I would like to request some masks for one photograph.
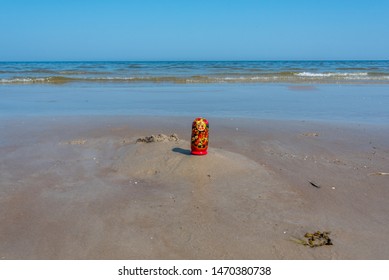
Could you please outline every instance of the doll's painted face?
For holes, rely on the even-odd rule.
[[[196,126],[198,130],[198,131],[203,132],[201,131],[205,131],[206,127],[206,124],[203,120],[199,120],[196,122]]]

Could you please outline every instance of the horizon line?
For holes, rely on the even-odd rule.
[[[290,61],[293,62],[299,62],[304,61],[308,62],[337,61],[389,61],[389,59],[262,59],[248,60],[244,59],[240,60],[239,59],[235,60],[182,60],[179,59],[175,60],[0,60],[0,63],[32,63],[55,62],[70,62],[68,63],[75,62],[282,62]]]

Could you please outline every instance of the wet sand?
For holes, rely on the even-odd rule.
[[[192,118],[165,118],[101,117],[22,118],[2,119],[0,125],[2,136],[0,143],[0,259],[389,259],[389,245],[385,240],[389,233],[389,160],[389,127],[373,125],[238,119],[210,119],[210,147],[208,156],[190,156],[189,143]],[[295,241],[314,231],[329,231],[333,245],[310,248]],[[137,138],[161,133],[169,134],[176,133],[181,140],[153,143],[136,143]]]

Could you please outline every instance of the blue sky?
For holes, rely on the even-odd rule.
[[[0,61],[81,60],[296,60],[359,59],[389,59],[389,0],[296,0],[292,1],[280,0],[130,0],[59,0],[55,1],[41,0],[0,0]]]

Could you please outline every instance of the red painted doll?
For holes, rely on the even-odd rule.
[[[195,155],[205,155],[207,154],[208,144],[209,134],[208,136],[209,126],[209,122],[204,118],[197,118],[193,121],[192,126],[191,147],[191,153]]]

